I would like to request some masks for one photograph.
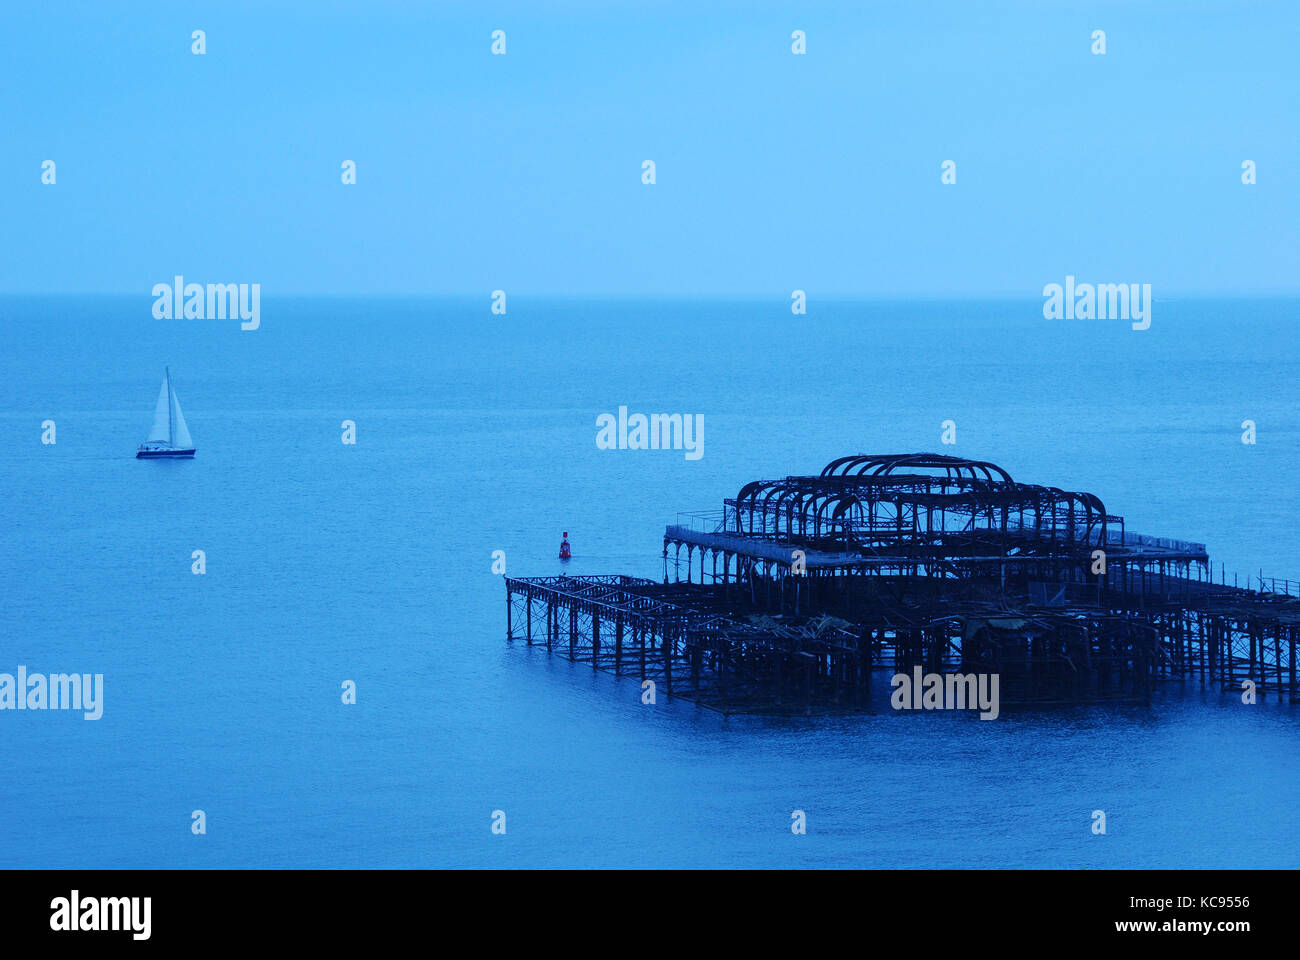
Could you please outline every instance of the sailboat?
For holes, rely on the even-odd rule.
[[[171,385],[169,368],[165,368],[165,375],[157,401],[152,428],[145,443],[138,448],[136,458],[193,458],[196,451],[184,419],[178,399]]]

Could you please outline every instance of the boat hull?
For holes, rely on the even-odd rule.
[[[190,449],[186,450],[141,450],[137,452],[136,459],[167,459],[194,458],[196,449]]]

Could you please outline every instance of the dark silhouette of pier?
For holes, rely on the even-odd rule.
[[[748,483],[715,513],[682,514],[664,531],[664,582],[618,575],[507,579],[508,638],[541,644],[597,668],[656,682],[656,691],[728,712],[808,711],[862,706],[874,671],[999,674],[1003,704],[1149,700],[1155,682],[1170,679],[1297,699],[1296,646],[1300,625],[1300,581],[1260,579],[1245,587],[1213,581],[1205,544],[1135,534],[1093,494],[1018,482],[994,464],[929,453],[842,457],[814,475]]]

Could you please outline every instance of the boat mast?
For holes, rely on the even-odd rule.
[[[170,380],[169,366],[165,368],[165,373],[167,384],[169,427],[169,437],[168,446],[174,446],[174,434],[173,415],[172,410],[174,405]]]

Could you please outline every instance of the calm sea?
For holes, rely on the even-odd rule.
[[[1044,321],[1040,302],[814,302],[797,318],[780,293],[747,301],[552,301],[511,295],[507,317],[492,316],[488,300],[263,299],[261,330],[242,333],[236,320],[154,321],[149,298],[0,299],[0,671],[103,673],[104,715],[0,711],[0,866],[1294,866],[1300,862],[1298,708],[1172,685],[1148,708],[1114,706],[1010,712],[994,723],[963,716],[877,713],[846,719],[724,719],[680,701],[641,706],[638,685],[505,641],[505,593],[491,554],[503,549],[511,576],[554,574],[563,530],[575,546],[570,571],[662,575],[662,527],[680,510],[716,509],[747,480],[814,471],[839,454],[933,450],[995,461],[1018,479],[1095,492],[1137,532],[1202,541],[1232,575],[1299,576],[1296,300],[1156,301],[1150,331],[1133,332],[1126,321]],[[597,450],[595,418],[618,410],[704,415],[704,454]],[[167,363],[199,452],[191,462],[137,462]],[[957,446],[940,446],[942,421],[956,422]],[[792,810],[806,811],[808,835],[791,835]],[[356,446],[341,444],[342,420],[356,421]],[[1106,811],[1107,835],[1092,835],[1092,811]],[[506,811],[507,835],[490,832],[493,810]],[[57,444],[40,443],[43,420],[56,421]],[[192,811],[205,811],[207,835],[191,834]],[[206,575],[191,574],[191,553],[206,551]],[[341,704],[343,681],[355,681],[358,703]],[[1245,419],[1256,422],[1258,443],[1240,442]]]

